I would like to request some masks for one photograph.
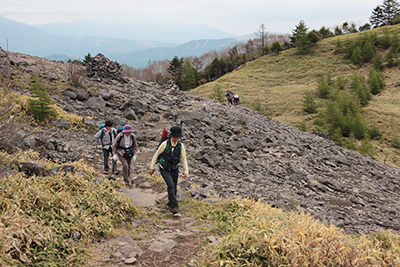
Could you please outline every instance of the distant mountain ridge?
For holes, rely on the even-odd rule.
[[[175,56],[181,57],[192,56],[200,56],[214,49],[218,51],[222,48],[234,46],[239,41],[234,38],[225,38],[227,39],[209,40],[194,40],[184,44],[177,46],[169,48],[154,48],[136,52],[119,54],[111,56],[110,58],[118,62],[122,62],[136,68],[144,67],[148,64],[149,60],[154,61],[162,60],[167,59],[171,59]]]
[[[168,43],[157,41],[138,41],[127,39],[135,36],[135,30],[129,31],[125,28],[112,27],[112,25],[95,27],[93,24],[85,22],[80,23],[55,23],[31,26],[26,24],[10,20],[0,15],[0,46],[11,51],[29,54],[53,60],[83,59],[88,53],[94,55],[101,53],[105,55],[109,58],[117,61],[122,64],[127,64],[136,68],[144,67],[148,64],[149,60],[153,61],[167,59],[172,59],[175,55],[180,57],[193,55],[199,56],[210,51],[232,46],[239,41],[250,39],[252,35],[241,37],[234,37],[231,35],[203,25],[197,25],[190,28],[186,25],[182,25],[168,32],[159,33],[160,30],[148,33],[152,35],[153,39],[160,38],[165,35],[183,35],[196,37],[195,39],[180,45],[173,43]],[[111,31],[115,31],[114,36],[120,36],[118,32],[122,31],[126,34],[126,39],[110,37],[96,37],[96,35],[107,34]],[[220,38],[216,39],[209,38],[213,36],[219,36]],[[82,35],[86,33],[92,34],[82,37]],[[67,36],[74,32],[75,36]],[[204,32],[204,29],[208,30],[208,34]],[[202,38],[202,36],[210,36],[207,38]],[[230,36],[227,39],[222,37]]]
[[[59,35],[61,34],[76,38],[82,38],[88,36],[106,36],[111,38],[137,40],[147,40],[173,44],[180,44],[199,39],[217,39],[232,38],[236,36],[205,25],[193,25],[173,23],[166,22],[162,24],[158,24],[134,25],[120,22],[92,21],[80,20],[69,23],[60,22],[35,25],[33,27],[49,34]]]

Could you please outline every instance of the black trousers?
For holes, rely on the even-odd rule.
[[[179,208],[177,200],[177,185],[179,173],[179,168],[178,170],[168,171],[160,167],[160,172],[163,178],[167,185],[168,197],[168,202],[167,204],[170,209],[177,208]]]
[[[104,149],[103,150],[103,157],[104,171],[108,172],[109,170],[109,161],[110,155],[112,158],[112,152],[110,150]],[[116,172],[118,170],[117,167],[117,161],[113,161],[112,159],[112,172]]]

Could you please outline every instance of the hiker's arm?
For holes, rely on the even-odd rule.
[[[132,132],[133,138],[133,142],[132,146],[133,150],[133,154],[136,155],[138,148],[137,140],[135,134],[134,136]]]
[[[181,153],[181,161],[184,169],[185,177],[189,174],[188,167],[188,165],[186,155],[186,150],[184,145],[182,142]]]
[[[155,165],[157,162],[158,157],[160,156],[165,149],[166,147],[166,143],[168,142],[164,141],[159,147],[153,157],[150,165],[150,170],[154,170],[155,166]]]
[[[101,140],[99,139],[101,135],[102,130],[99,130],[94,136],[95,141],[100,145],[101,145]]]
[[[117,144],[119,140],[119,135],[117,135],[113,142],[112,147],[111,145],[112,149],[112,154],[115,155],[117,154]]]

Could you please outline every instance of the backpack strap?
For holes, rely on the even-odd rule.
[[[130,147],[126,148],[125,147],[121,147],[120,144],[121,141],[123,136],[124,136],[124,133],[121,133],[117,135],[117,139],[119,135],[120,140],[119,138],[117,145],[117,149],[125,149],[123,150],[129,149],[133,147],[134,139],[134,138],[133,134],[129,135],[131,136],[131,143]]]
[[[102,128],[101,129],[100,142],[103,142],[103,140],[105,132],[104,133],[105,129],[104,127]]]
[[[167,139],[166,147],[162,153],[161,152],[160,156],[164,154],[168,151],[169,147],[173,146],[172,145],[171,139]],[[178,147],[180,151],[181,149],[181,144],[180,140],[179,140],[176,145],[175,147]]]

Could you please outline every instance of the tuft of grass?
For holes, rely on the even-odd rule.
[[[390,231],[384,231],[376,233],[370,236],[345,234],[342,230],[332,225],[326,225],[314,219],[308,214],[293,212],[285,212],[261,201],[237,198],[224,200],[214,205],[204,205],[197,211],[199,219],[206,220],[212,224],[215,232],[220,234],[219,244],[208,248],[204,253],[200,262],[200,266],[361,266],[398,266],[400,262],[400,236]]]

